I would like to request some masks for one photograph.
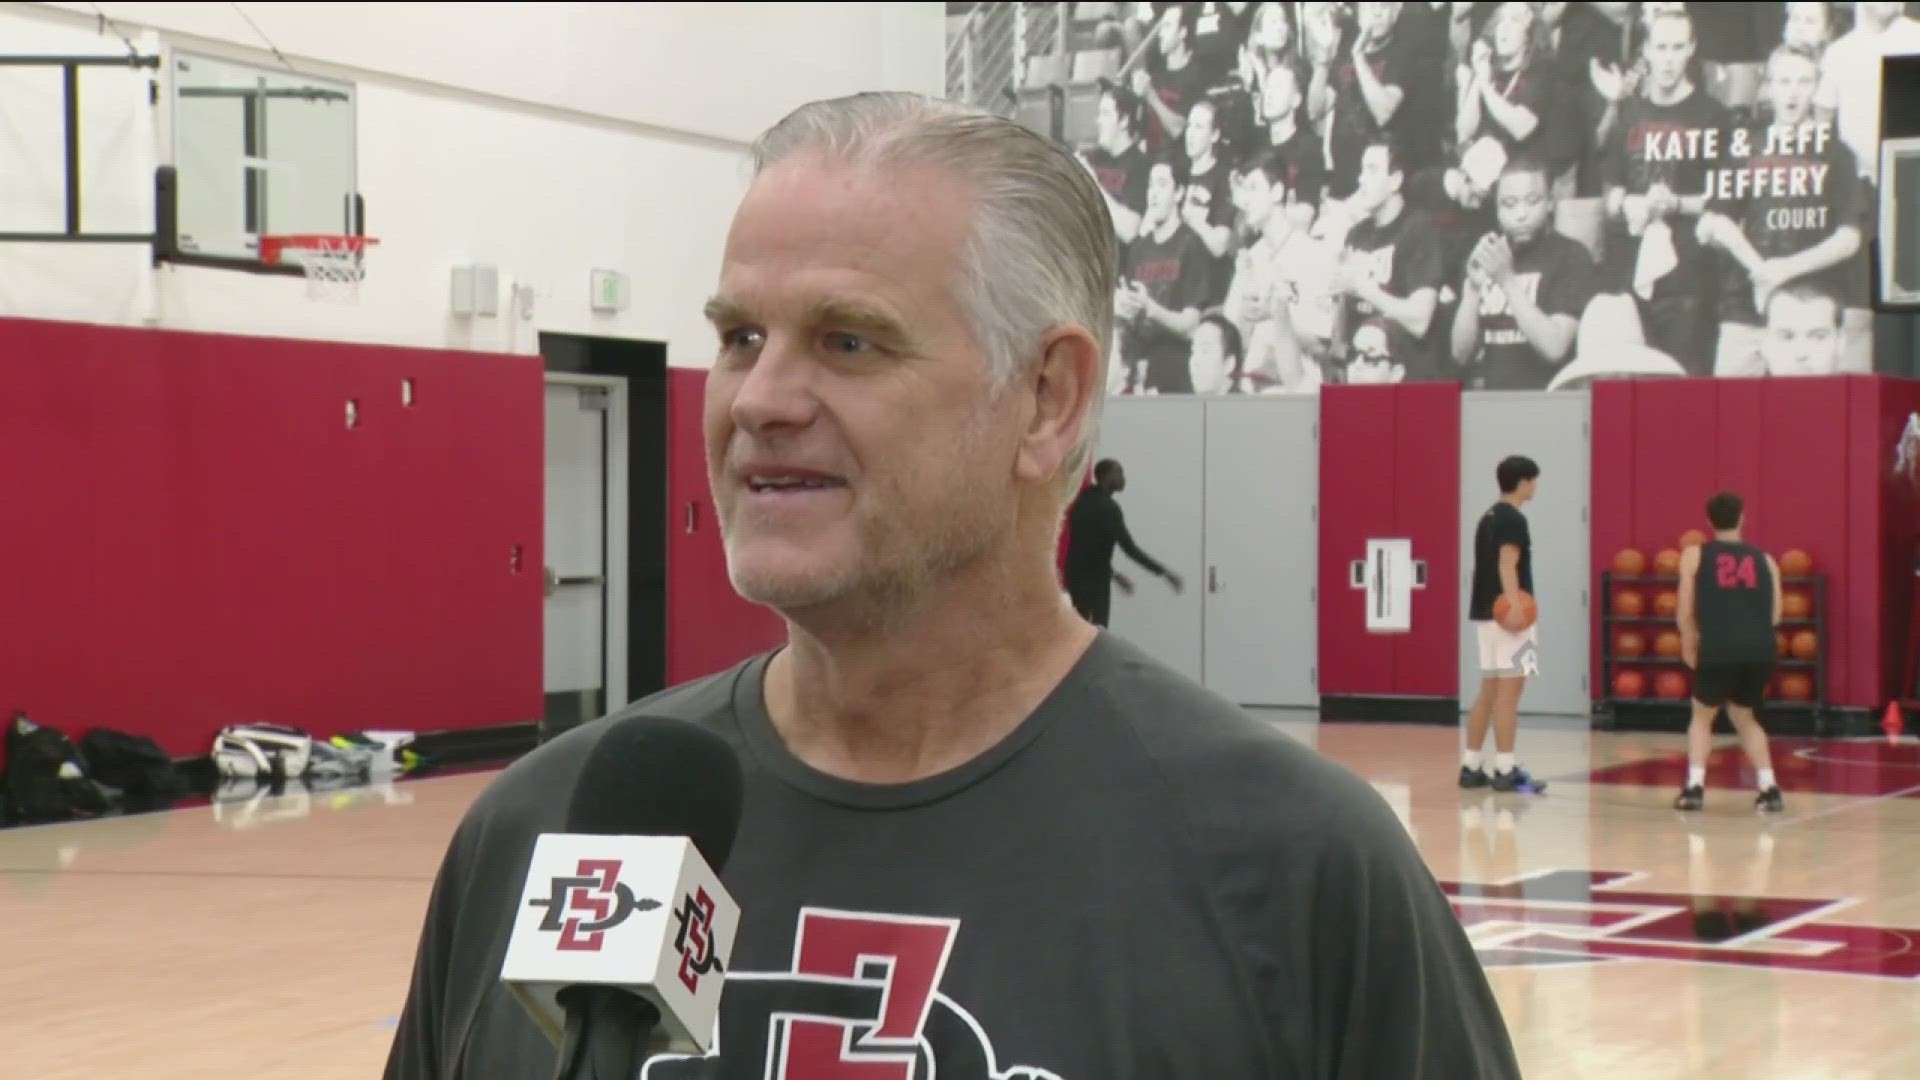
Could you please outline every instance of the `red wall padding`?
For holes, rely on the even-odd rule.
[[[1909,416],[1920,411],[1920,381],[1877,379],[1853,382],[1851,406],[1857,423],[1850,429],[1849,479],[1855,505],[1878,503],[1877,537],[1863,528],[1855,531],[1849,559],[1860,564],[1879,564],[1881,575],[1877,606],[1883,679],[1887,698],[1916,697],[1913,681],[1920,658],[1920,638],[1912,633],[1916,554],[1920,556],[1920,473],[1896,469],[1896,450]],[[1872,497],[1875,485],[1879,488],[1877,501]]]
[[[1415,558],[1427,562],[1427,586],[1414,593],[1412,631],[1403,639],[1396,661],[1397,693],[1404,696],[1451,698],[1459,696],[1459,643],[1466,607],[1459,593],[1461,490],[1461,386],[1455,383],[1396,386],[1393,434],[1396,462],[1393,484],[1396,493],[1395,534],[1412,538]],[[1365,483],[1359,477],[1348,482]]]
[[[785,638],[785,623],[775,612],[742,599],[732,587],[706,472],[702,419],[706,371],[671,367],[668,372],[669,500],[667,679],[669,686],[722,670],[741,660],[779,645]]]
[[[1708,529],[1703,503],[1717,489],[1732,488],[1748,500],[1748,538],[1776,554],[1795,547],[1808,551],[1828,579],[1830,702],[1842,706],[1873,707],[1885,701],[1897,672],[1886,663],[1895,619],[1904,641],[1904,616],[1886,609],[1889,594],[1907,591],[1904,579],[1889,589],[1888,567],[1911,551],[1913,531],[1910,512],[1903,529],[1882,526],[1890,501],[1902,498],[1887,474],[1904,413],[1894,401],[1920,404],[1913,384],[1867,376],[1829,378],[1602,382],[1594,387],[1592,540],[1596,579],[1621,547],[1638,547],[1649,555],[1676,545],[1683,530]],[[1598,654],[1603,637],[1596,625],[1593,684],[1599,693]]]
[[[0,709],[19,709],[74,736],[100,725],[151,736],[173,755],[205,754],[219,726],[248,720],[292,724],[319,736],[365,727],[433,731],[529,722],[542,715],[543,376],[540,359],[2,319],[0,323]],[[401,380],[414,379],[416,406],[402,407]],[[345,427],[347,399],[358,399],[359,427]]]
[[[1457,697],[1460,606],[1458,581],[1460,390],[1457,384],[1415,384],[1390,387],[1344,385],[1323,387],[1320,397],[1319,536],[1319,689],[1327,696]],[[1365,592],[1351,587],[1350,564],[1364,557],[1369,538],[1411,538],[1414,557],[1428,563],[1428,586],[1414,593],[1411,632],[1378,635],[1366,630]]]

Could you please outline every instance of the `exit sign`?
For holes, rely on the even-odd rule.
[[[626,309],[628,301],[628,281],[626,275],[618,271],[601,269],[595,269],[590,272],[590,305],[593,311],[616,312]]]

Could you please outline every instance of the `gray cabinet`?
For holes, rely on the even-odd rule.
[[[1319,703],[1315,679],[1317,632],[1315,601],[1317,570],[1318,401],[1311,397],[1227,397],[1206,401],[1205,570],[1199,585],[1204,593],[1204,677],[1208,687],[1242,705],[1314,707]]]
[[[1473,534],[1480,515],[1500,496],[1494,472],[1499,461],[1512,453],[1533,458],[1542,470],[1536,499],[1525,508],[1533,549],[1534,592],[1539,608],[1540,674],[1530,681],[1521,703],[1522,712],[1584,716],[1591,712],[1590,686],[1589,512],[1591,488],[1590,395],[1583,392],[1474,391],[1462,396],[1461,491],[1461,600],[1460,699],[1463,710],[1472,704],[1481,680],[1475,637],[1464,625],[1473,573]]]
[[[1317,399],[1273,396],[1241,398],[1150,397],[1108,399],[1096,456],[1118,458],[1126,468],[1129,487],[1119,498],[1136,543],[1187,579],[1185,593],[1176,597],[1164,583],[1133,572],[1124,556],[1116,556],[1116,567],[1137,579],[1135,596],[1115,594],[1111,629],[1169,665],[1244,706],[1316,706],[1316,588]]]
[[[1186,589],[1176,596],[1165,581],[1152,577],[1117,550],[1113,567],[1136,583],[1131,597],[1114,588],[1109,628],[1191,679],[1202,680],[1203,513],[1205,416],[1203,399],[1188,397],[1112,397],[1106,401],[1095,458],[1115,457],[1124,466],[1129,485],[1118,498],[1134,542],[1146,553],[1183,577]]]

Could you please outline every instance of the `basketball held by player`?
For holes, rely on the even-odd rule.
[[[1780,568],[1769,554],[1743,539],[1744,502],[1738,494],[1725,490],[1710,497],[1705,508],[1715,535],[1705,543],[1683,550],[1679,572],[1678,620],[1685,663],[1695,670],[1688,737],[1689,774],[1674,806],[1686,812],[1704,807],[1706,763],[1710,753],[1715,719],[1724,708],[1757,775],[1757,810],[1778,813],[1785,805],[1772,768],[1767,736],[1756,715],[1772,675],[1778,647],[1776,632],[1782,609]]]

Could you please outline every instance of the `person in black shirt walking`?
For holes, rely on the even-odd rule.
[[[1528,677],[1538,673],[1537,625],[1514,632],[1493,619],[1496,601],[1503,595],[1517,606],[1520,593],[1533,593],[1530,531],[1521,507],[1535,495],[1540,469],[1532,459],[1516,455],[1504,459],[1495,470],[1502,497],[1479,520],[1474,535],[1474,569],[1468,618],[1477,637],[1482,685],[1470,712],[1459,780],[1461,788],[1491,787],[1502,792],[1542,793],[1546,789],[1515,761],[1518,704]],[[1489,725],[1495,730],[1496,769],[1490,778],[1483,766],[1481,751]]]
[[[1184,588],[1181,577],[1149,556],[1135,544],[1125,523],[1124,514],[1114,497],[1125,488],[1125,472],[1118,461],[1104,458],[1095,465],[1093,483],[1084,488],[1068,511],[1068,547],[1064,571],[1067,589],[1076,612],[1096,626],[1106,627],[1109,621],[1112,584],[1117,583],[1124,592],[1132,593],[1132,581],[1113,569],[1112,562],[1116,545],[1144,569],[1166,580],[1177,594]]]
[[[1705,510],[1716,533],[1710,542],[1684,550],[1681,560],[1678,613],[1684,660],[1695,670],[1691,721],[1688,732],[1689,776],[1675,803],[1676,810],[1700,810],[1704,804],[1705,775],[1715,718],[1723,705],[1758,776],[1756,809],[1778,813],[1785,805],[1771,765],[1767,736],[1756,716],[1772,674],[1781,606],[1780,571],[1770,554],[1742,540],[1743,500],[1734,492],[1720,492],[1708,500]]]

